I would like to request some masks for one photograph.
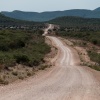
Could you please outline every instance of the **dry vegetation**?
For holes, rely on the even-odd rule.
[[[21,80],[30,76],[34,75],[35,71],[39,69],[44,70],[49,65],[44,64],[45,62],[44,58],[46,54],[48,54],[50,51],[50,46],[48,46],[45,42],[45,38],[40,35],[41,31],[35,30],[34,31],[32,30],[1,30],[0,33],[0,83],[3,84],[9,84],[7,83],[12,82],[18,79],[22,79]]]

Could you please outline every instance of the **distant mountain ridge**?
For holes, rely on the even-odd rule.
[[[0,13],[0,26],[19,26],[23,25],[24,27],[24,25],[31,26],[37,25],[41,24],[41,23],[30,21],[32,22],[28,21],[20,20],[8,17]]]
[[[94,10],[96,11],[100,11],[100,7],[99,7]]]
[[[36,12],[28,12],[20,11],[16,10],[12,12],[2,11],[1,13],[5,15],[6,16],[13,18],[24,20],[35,21],[48,21],[58,17],[67,16],[76,16],[86,18],[100,18],[100,7],[94,10],[79,9],[68,10],[62,11],[58,11],[44,12],[40,13]]]

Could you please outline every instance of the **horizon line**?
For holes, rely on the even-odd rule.
[[[12,12],[16,11],[27,12],[37,12],[37,13],[50,12],[61,11],[74,10],[88,10],[92,11],[98,8],[100,7],[98,7],[94,9],[88,9],[82,8],[84,9],[79,9],[75,8],[77,9],[73,9],[61,10],[54,10],[50,11],[52,10],[44,11],[39,11],[41,12],[37,11],[31,11],[19,10],[14,10],[8,11],[4,10],[0,11],[1,12]]]

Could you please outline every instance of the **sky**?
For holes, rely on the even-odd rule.
[[[15,10],[28,11],[36,12],[51,11],[56,11],[60,10],[60,11],[64,10],[75,9],[88,9],[92,10],[96,8],[100,7],[100,0],[0,0],[0,11],[11,11]]]

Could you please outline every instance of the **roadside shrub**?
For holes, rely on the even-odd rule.
[[[20,75],[18,78],[21,80],[22,80],[26,77]]]
[[[91,60],[98,63],[100,66],[100,54],[93,51],[88,51],[88,53],[90,57]]]
[[[2,45],[0,42],[0,50],[3,51],[8,51],[9,49],[7,45],[4,45],[4,42]]]
[[[12,73],[15,77],[16,75],[17,77],[18,73],[17,71],[13,71]]]
[[[24,55],[17,54],[19,55],[15,55],[14,58],[15,58],[17,63],[28,63],[29,61],[29,60],[28,56]]]
[[[94,45],[97,45],[98,43],[99,42],[95,39],[93,39],[91,40]]]
[[[13,49],[16,48],[20,48],[25,47],[25,43],[23,41],[19,40],[15,41],[13,41],[13,42],[9,44],[9,48]]]
[[[6,84],[10,83],[1,76],[0,77],[0,84],[8,85]]]

